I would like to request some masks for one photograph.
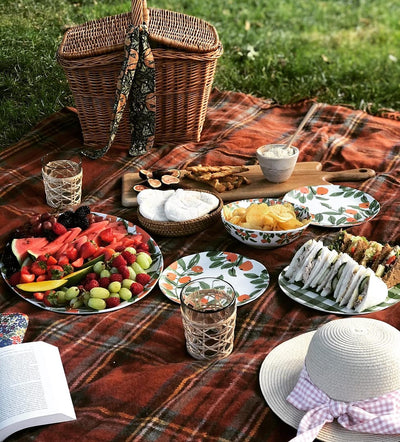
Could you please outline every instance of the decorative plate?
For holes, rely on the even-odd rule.
[[[240,306],[255,300],[264,293],[268,286],[270,278],[267,270],[259,261],[252,260],[235,253],[215,251],[208,251],[187,256],[179,259],[166,268],[161,275],[159,281],[159,285],[162,292],[171,300],[175,302],[180,303],[179,295],[182,288],[189,281],[203,276],[220,278],[232,284],[236,291],[237,295],[237,305]]]
[[[149,245],[149,250],[153,261],[151,267],[146,271],[151,277],[150,281],[146,285],[144,290],[137,296],[132,297],[131,300],[121,302],[118,306],[101,310],[94,310],[85,306],[78,309],[69,309],[63,306],[61,307],[53,307],[47,306],[42,302],[36,300],[33,296],[28,293],[25,293],[10,285],[6,277],[6,270],[3,262],[0,262],[0,270],[4,280],[11,289],[22,298],[34,305],[43,309],[59,313],[67,314],[90,315],[92,314],[107,313],[124,308],[144,298],[155,286],[163,269],[163,257],[159,247],[149,234],[139,227],[121,218],[96,212],[92,212],[104,219],[106,218],[112,221],[123,221],[129,234],[143,234],[143,241]]]
[[[285,268],[284,271],[280,273],[278,279],[280,287],[285,294],[292,299],[301,304],[316,310],[339,315],[352,315],[352,316],[371,313],[383,310],[399,302],[400,300],[400,284],[391,288],[388,292],[388,296],[384,302],[361,312],[357,312],[344,306],[339,306],[333,298],[324,297],[309,289],[303,289],[301,284],[297,283],[290,283],[283,275]]]
[[[283,200],[298,204],[307,207],[311,215],[311,224],[327,227],[347,227],[357,225],[370,220],[376,216],[380,210],[380,204],[370,195],[354,188],[337,185],[320,185],[316,186],[307,186],[296,189],[289,192],[283,197]]]

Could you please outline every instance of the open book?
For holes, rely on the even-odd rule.
[[[54,346],[40,341],[7,346],[0,348],[0,441],[17,431],[29,427],[72,420],[76,419],[75,413],[60,355],[58,348]]]

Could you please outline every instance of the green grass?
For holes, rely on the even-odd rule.
[[[375,113],[381,108],[400,110],[400,5],[397,0],[226,0],[218,2],[210,0],[148,0],[149,6],[174,10],[205,19],[216,27],[224,47],[224,55],[219,59],[214,85],[220,89],[240,91],[262,97],[271,98],[283,104],[310,97],[332,104],[346,104]],[[0,12],[0,148],[17,141],[34,125],[46,116],[73,102],[63,71],[57,64],[55,55],[66,27],[92,19],[129,11],[131,1],[113,0],[1,0]]]

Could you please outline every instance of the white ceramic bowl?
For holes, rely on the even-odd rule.
[[[299,152],[298,148],[294,147],[287,148],[285,144],[268,144],[258,148],[256,152],[256,156],[264,176],[268,181],[276,183],[287,181],[292,174],[298,158]]]
[[[300,237],[309,224],[309,222],[298,228],[290,230],[271,231],[255,230],[246,228],[233,224],[225,219],[224,210],[222,210],[221,213],[222,221],[228,233],[235,238],[245,244],[253,247],[267,249],[280,247],[288,244],[294,241]],[[267,203],[268,205],[281,204],[285,203],[281,199],[259,198],[249,199],[232,202],[225,205],[225,210],[233,210],[237,208],[246,208],[255,203]],[[297,219],[302,220],[310,220],[311,218],[310,214],[307,208],[294,204],[293,203]]]

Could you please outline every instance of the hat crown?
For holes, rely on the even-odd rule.
[[[366,318],[349,318],[329,322],[320,327],[315,333],[310,343],[305,360],[306,368],[312,382],[323,391],[332,399],[348,402],[373,398],[400,389],[400,333],[397,329],[382,321]]]

